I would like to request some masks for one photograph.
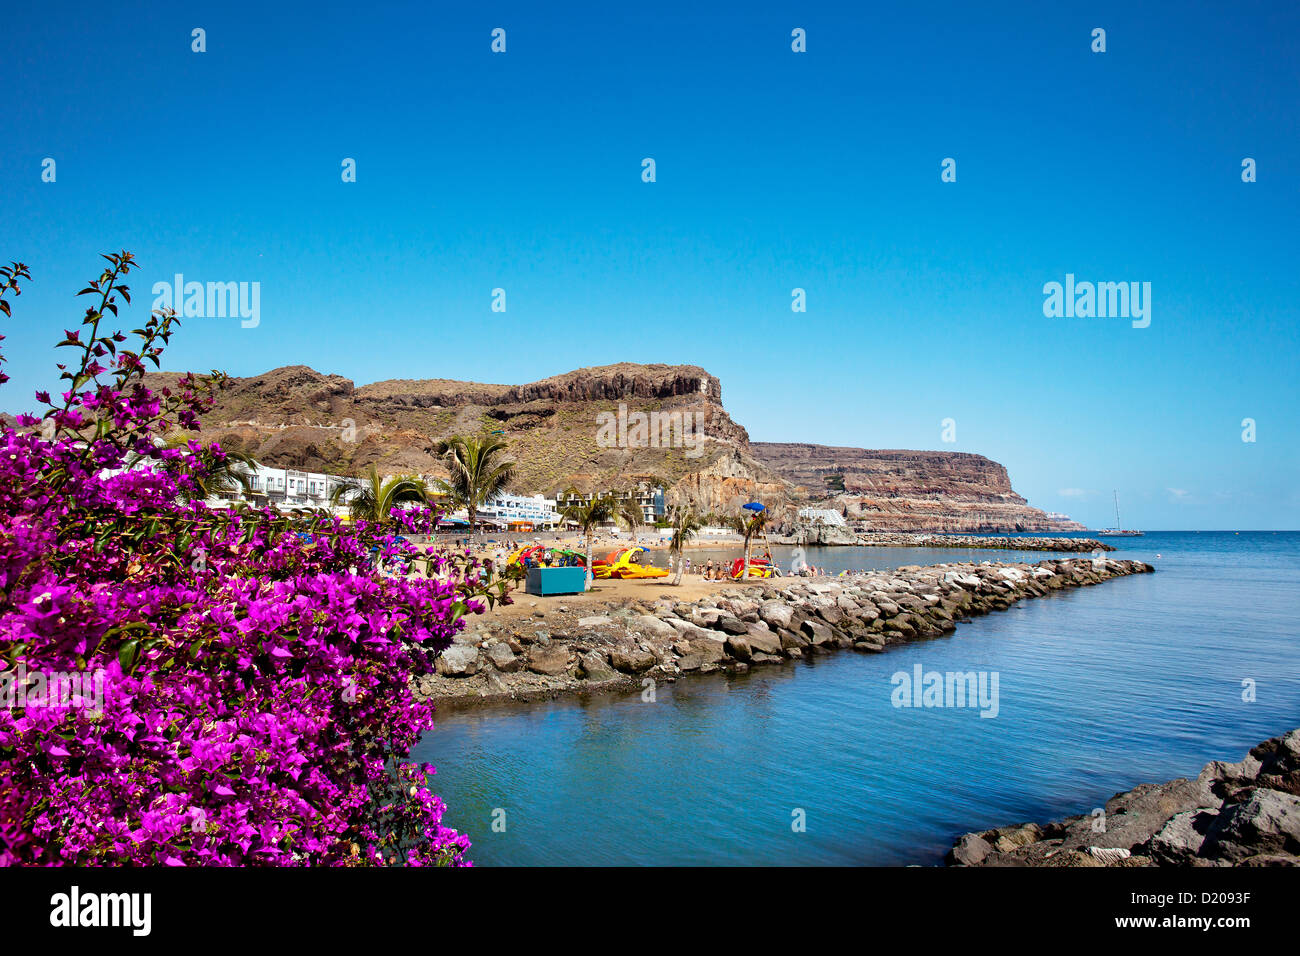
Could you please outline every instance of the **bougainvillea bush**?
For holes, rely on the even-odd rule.
[[[131,300],[122,279],[135,265],[124,251],[81,294],[92,297],[81,326],[64,334],[63,394],[36,393],[44,411],[0,426],[0,691],[0,864],[285,865],[466,865],[467,838],[440,825],[444,805],[425,785],[434,768],[405,762],[420,733],[432,725],[433,707],[412,693],[412,679],[430,671],[469,611],[482,611],[484,595],[466,584],[471,563],[464,555],[421,555],[404,537],[431,528],[429,511],[394,511],[390,523],[345,525],[328,515],[281,515],[271,510],[210,508],[193,498],[192,477],[222,459],[217,445],[166,447],[164,437],[182,429],[196,431],[223,378],[186,376],[154,393],[143,382],[147,362],[155,367],[177,324],[172,312],[156,313],[131,334],[100,332]],[[0,311],[7,315],[29,272],[18,263],[0,271]]]

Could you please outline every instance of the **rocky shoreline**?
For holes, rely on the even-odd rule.
[[[830,527],[818,527],[780,536],[772,536],[773,543],[785,545],[888,547],[971,548],[981,549],[1046,551],[1068,553],[1108,552],[1116,550],[1113,546],[1092,538],[1042,537],[980,537],[967,535],[903,532],[853,532],[846,528]]]
[[[949,866],[1300,866],[1300,733],[1300,728],[1257,745],[1240,763],[1209,762],[1194,780],[1178,779],[1162,785],[1145,784],[1112,797],[1101,810],[1044,825],[1025,823],[961,836],[945,859]]]
[[[540,599],[547,604],[516,620],[486,620],[470,625],[437,660],[437,673],[419,678],[414,689],[420,696],[437,701],[440,708],[523,701],[642,688],[647,680],[670,683],[685,675],[742,670],[844,648],[874,654],[893,644],[950,634],[960,620],[1009,607],[1021,599],[1155,570],[1141,562],[1098,557],[1090,559],[1054,559],[1035,563],[955,563],[900,568],[832,578],[756,580],[691,602],[647,593],[646,599],[620,602],[594,615],[590,603],[580,612],[570,609],[562,598]]]

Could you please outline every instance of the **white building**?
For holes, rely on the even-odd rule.
[[[823,526],[845,527],[846,523],[841,512],[833,509],[801,508],[797,513],[800,521],[811,525],[819,521]]]
[[[339,486],[357,483],[338,476],[307,472],[295,469],[275,468],[259,464],[248,478],[249,484],[248,491],[250,497],[265,498],[272,506],[288,508],[329,508],[332,495]]]
[[[556,508],[556,500],[546,498],[542,495],[526,496],[499,492],[478,509],[476,519],[493,519],[504,528],[514,524],[531,524],[534,530],[557,527],[562,519]],[[465,519],[467,515],[463,510],[450,517]]]
[[[577,490],[558,494],[555,504],[560,508],[585,504],[602,495],[608,495],[620,501],[631,499],[636,502],[642,513],[644,523],[650,525],[663,518],[666,513],[664,490],[662,486],[642,481],[632,488],[608,491],[582,493]]]
[[[719,538],[725,537],[730,538],[739,536],[734,528],[721,527],[717,526],[703,526],[698,533],[698,537]]]

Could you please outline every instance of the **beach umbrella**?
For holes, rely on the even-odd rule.
[[[766,511],[765,506],[757,502],[752,502],[742,506],[743,509],[758,512]]]

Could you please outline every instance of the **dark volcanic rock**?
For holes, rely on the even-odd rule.
[[[1195,780],[1177,780],[1161,785],[1145,784],[1107,800],[1103,815],[1080,815],[1044,827],[1036,838],[1012,845],[998,839],[1011,828],[961,836],[946,859],[950,865],[1134,865],[1181,866],[1240,865],[1261,866],[1300,865],[1300,797],[1287,790],[1300,767],[1300,729],[1254,747],[1246,758],[1236,764],[1217,761],[1207,764]]]
[[[1210,827],[1201,851],[1203,856],[1235,862],[1260,854],[1297,856],[1300,852],[1300,799],[1288,793],[1261,788],[1253,790],[1245,801],[1224,807]]]

